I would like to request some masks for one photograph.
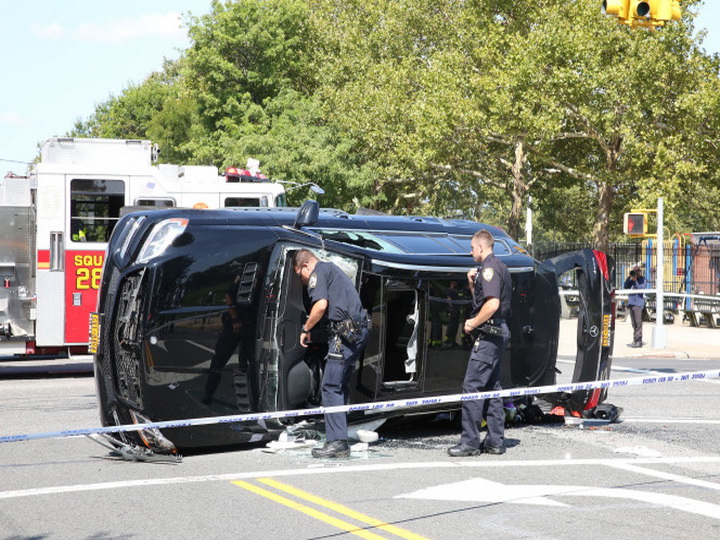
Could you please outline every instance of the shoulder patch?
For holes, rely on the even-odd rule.
[[[494,275],[494,269],[492,268],[486,268],[482,270],[482,276],[485,281],[491,281]]]
[[[309,279],[308,288],[312,289],[316,287],[318,278],[317,279],[317,274],[313,272],[310,277]]]

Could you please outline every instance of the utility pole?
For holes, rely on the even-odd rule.
[[[652,340],[652,348],[657,349],[663,349],[667,348],[667,332],[664,326],[664,239],[663,232],[664,208],[663,197],[658,198],[657,207],[656,262],[657,267],[656,272],[656,323],[653,329]]]

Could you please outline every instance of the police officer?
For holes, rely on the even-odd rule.
[[[511,292],[511,278],[506,265],[493,255],[494,238],[488,230],[478,230],[471,240],[471,254],[480,267],[471,269],[467,274],[470,289],[473,293],[473,310],[470,318],[465,321],[463,331],[469,334],[477,334],[468,364],[463,385],[463,393],[476,393],[501,389],[501,357],[511,336],[506,321],[510,314]],[[462,407],[462,432],[459,444],[448,449],[449,455],[455,457],[473,456],[481,453],[504,454],[504,410],[501,398],[488,399],[486,418],[488,432],[482,446],[480,442],[480,430],[486,400],[464,401]],[[482,326],[486,323],[496,329],[495,333],[483,332]]]
[[[294,260],[294,270],[306,287],[312,306],[300,336],[300,344],[306,348],[310,340],[310,331],[318,325],[327,323],[329,327],[328,349],[321,387],[322,403],[325,408],[347,404],[349,381],[357,361],[363,353],[369,334],[367,312],[362,306],[359,294],[349,277],[334,263],[320,261],[310,250],[302,249],[296,253]],[[347,413],[325,414],[326,432],[325,446],[311,450],[313,457],[341,458],[350,456],[350,452],[347,440]]]

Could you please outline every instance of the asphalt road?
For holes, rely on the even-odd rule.
[[[513,426],[506,431],[506,455],[450,459],[445,450],[457,441],[458,433],[452,423],[427,421],[378,430],[382,439],[344,461],[313,460],[307,447],[269,453],[262,447],[183,457],[181,463],[141,463],[112,458],[105,448],[82,436],[0,444],[0,539],[260,538],[419,538],[458,539],[482,536],[495,539],[526,538],[588,539],[625,537],[663,539],[718,537],[720,516],[720,379],[612,389],[608,400],[624,409],[621,422],[611,424],[589,421],[582,425],[544,424]],[[93,378],[69,378],[0,380],[0,434],[38,433],[99,426]],[[612,377],[715,369],[719,360],[643,356],[615,359]],[[572,368],[572,356],[560,356],[558,366]]]

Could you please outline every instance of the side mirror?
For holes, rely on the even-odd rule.
[[[316,200],[308,200],[304,202],[299,211],[293,228],[300,229],[307,226],[311,226],[318,222],[319,214],[319,206]]]

